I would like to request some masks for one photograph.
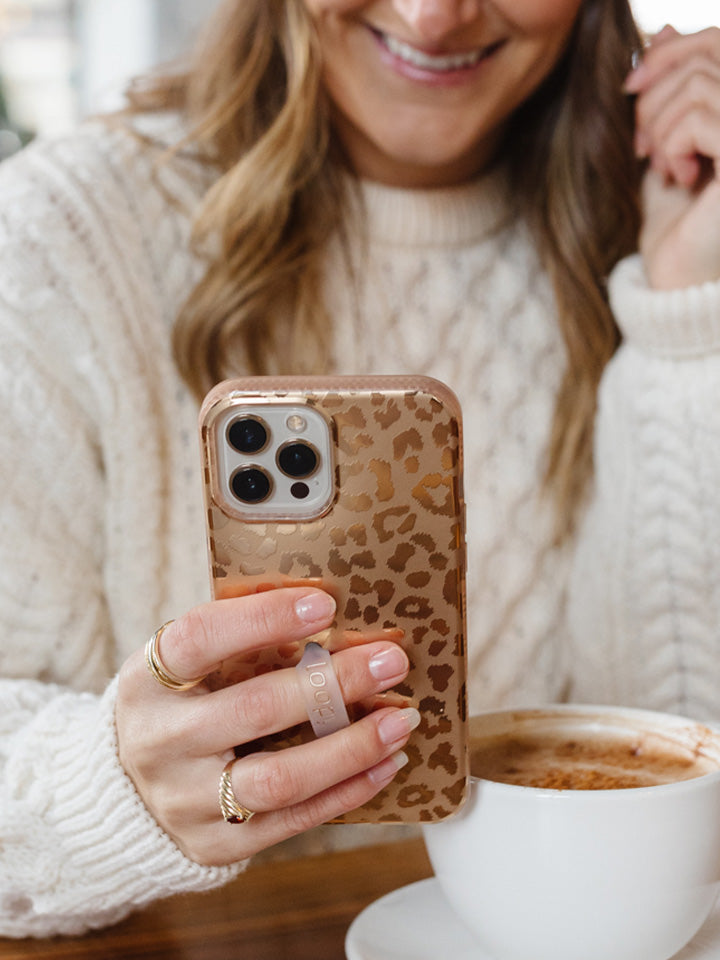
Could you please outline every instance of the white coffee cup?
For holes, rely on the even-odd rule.
[[[689,942],[710,914],[720,888],[720,732],[676,716],[622,708],[573,705],[487,713],[471,719],[471,746],[477,737],[513,735],[530,730],[565,734],[573,740],[587,736],[634,737],[642,752],[645,744],[685,751],[711,771],[693,779],[629,789],[548,789],[473,778],[469,799],[460,812],[444,822],[424,825],[423,834],[433,868],[447,900],[492,960],[667,960]]]

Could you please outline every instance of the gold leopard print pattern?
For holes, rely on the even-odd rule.
[[[388,629],[407,652],[412,666],[407,680],[394,691],[355,708],[354,717],[382,703],[413,703],[423,717],[405,749],[410,761],[391,784],[364,807],[341,818],[341,822],[428,822],[443,819],[457,810],[465,799],[468,779],[465,656],[465,552],[461,422],[457,400],[445,385],[423,377],[291,378],[251,378],[223,383],[210,392],[201,413],[211,579],[215,598],[235,596],[309,580],[332,593],[338,604],[337,625],[316,638],[332,650],[357,641],[357,630],[374,637]],[[333,424],[336,446],[336,496],[328,513],[308,522],[246,522],[223,511],[213,451],[213,424],[229,405],[271,391],[318,406]],[[298,662],[304,645],[290,644],[224,665],[213,681],[219,686]],[[308,723],[253,747],[275,749],[313,737]]]

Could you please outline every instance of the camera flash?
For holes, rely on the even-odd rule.
[[[299,433],[306,429],[307,425],[307,421],[301,416],[297,414],[292,414],[287,418],[286,423],[287,428],[295,433]]]

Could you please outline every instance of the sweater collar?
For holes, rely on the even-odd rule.
[[[360,181],[359,186],[365,214],[367,235],[376,242],[415,246],[462,245],[479,241],[500,229],[507,220],[509,211],[506,178],[502,170],[493,170],[475,181],[462,185],[444,188],[411,190],[392,187],[369,181]]]

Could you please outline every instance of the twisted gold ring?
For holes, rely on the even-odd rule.
[[[184,691],[192,688],[202,682],[207,677],[203,676],[190,680],[182,679],[169,672],[163,665],[159,655],[158,644],[161,635],[165,628],[174,621],[170,620],[163,624],[151,637],[147,642],[145,648],[145,659],[148,669],[155,680],[167,688],[174,691]]]
[[[232,785],[232,769],[237,757],[225,764],[219,783],[219,801],[223,819],[228,823],[236,824],[248,822],[254,816],[255,812],[240,804],[234,792]]]

